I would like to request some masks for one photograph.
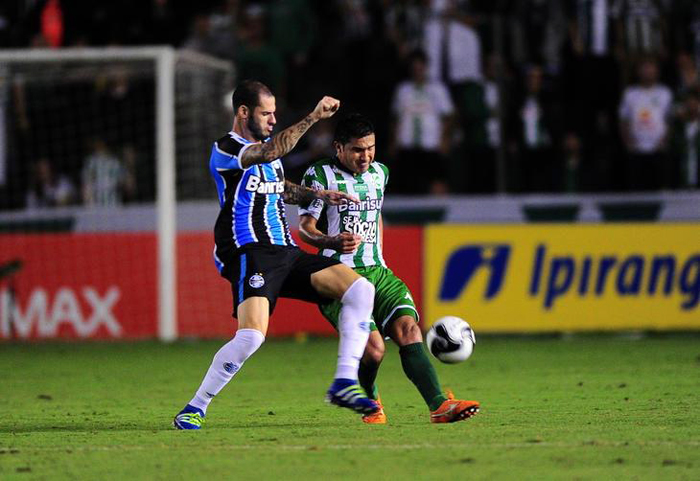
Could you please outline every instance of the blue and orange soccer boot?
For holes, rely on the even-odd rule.
[[[380,409],[376,412],[371,414],[366,414],[362,416],[362,421],[367,424],[387,424],[387,417],[384,411],[382,402],[380,397],[377,397],[376,402],[379,406]]]
[[[331,404],[350,409],[361,414],[373,414],[381,409],[380,405],[375,401],[369,398],[359,384],[355,380],[338,378],[333,383],[327,392],[325,400]]]
[[[456,400],[451,390],[446,390],[447,400],[442,403],[436,410],[431,412],[430,419],[431,423],[451,423],[468,419],[478,413],[480,408],[479,402],[475,401]]]
[[[199,409],[189,404],[187,404],[183,410],[174,417],[173,425],[176,429],[185,430],[191,430],[200,429],[204,421],[205,414]]]

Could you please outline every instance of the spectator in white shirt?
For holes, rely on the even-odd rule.
[[[430,14],[425,23],[424,38],[424,46],[428,61],[428,77],[432,80],[441,81],[446,85],[460,117],[460,126],[464,121],[465,113],[463,99],[465,95],[465,91],[470,84],[480,83],[483,79],[482,64],[482,46],[480,37],[476,27],[477,17],[470,12],[468,2],[461,0],[430,0]]]
[[[651,59],[641,61],[638,69],[639,83],[625,88],[619,111],[621,135],[627,152],[626,179],[628,188],[632,190],[654,190],[668,186],[668,174],[669,170],[666,155],[668,141],[669,119],[671,112],[673,97],[671,90],[659,82],[659,72],[657,62]]]
[[[90,206],[116,206],[122,204],[122,195],[126,177],[126,172],[122,163],[109,149],[104,141],[96,138],[93,142],[93,149],[86,159],[82,169],[82,191],[84,204]]]
[[[429,77],[434,80],[441,80],[449,85],[459,84],[469,81],[478,81],[482,80],[481,43],[478,33],[473,26],[474,18],[466,13],[457,0],[431,0],[430,15],[425,26],[425,50],[430,61],[429,70]]]
[[[421,51],[416,51],[409,56],[411,79],[399,84],[394,94],[392,107],[395,126],[393,130],[392,154],[397,154],[396,168],[392,169],[392,182],[394,191],[409,194],[427,193],[426,191],[445,192],[445,157],[449,152],[449,124],[454,108],[447,89],[443,83],[435,80],[428,80],[428,68],[426,54]],[[432,177],[427,179],[416,172],[426,172],[426,166],[428,172],[432,172]]]

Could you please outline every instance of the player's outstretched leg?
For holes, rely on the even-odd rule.
[[[368,397],[358,382],[358,372],[359,364],[369,336],[369,323],[373,306],[374,292],[374,286],[364,278],[357,278],[344,293],[341,299],[342,306],[340,312],[338,329],[340,337],[337,368],[334,381],[326,395],[327,401],[338,406],[348,408],[363,414],[369,414],[379,410],[379,405],[373,400]]]
[[[430,417],[431,423],[449,423],[467,419],[477,413],[479,409],[479,403],[475,401],[455,400],[451,393],[444,394],[441,389],[437,374],[428,357],[422,341],[422,335],[417,323],[412,315],[406,314],[399,317],[392,322],[389,327],[389,335],[400,347],[401,364],[406,375],[414,384],[424,399],[431,412]]]
[[[245,361],[261,346],[265,339],[263,333],[256,329],[244,329],[238,330],[234,338],[222,347],[216,354],[200,386],[192,400],[176,416],[173,422],[173,426],[178,429],[200,429],[204,421],[208,406],[212,400],[240,369]]]

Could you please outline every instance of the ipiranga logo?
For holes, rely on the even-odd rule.
[[[519,252],[518,254],[531,256],[532,262],[528,285],[523,287],[528,296],[540,299],[545,310],[552,310],[558,301],[568,296],[591,299],[600,298],[609,293],[622,298],[669,297],[675,294],[681,294],[680,309],[685,311],[697,308],[700,301],[700,252],[683,256],[670,253],[640,254],[584,254],[580,255],[562,254],[553,255],[546,244],[540,243],[530,252]],[[494,301],[508,281],[514,252],[509,244],[472,244],[462,246],[453,252],[446,265],[440,289],[440,301],[454,301],[463,295],[477,272],[484,270],[488,272],[483,296],[485,300]]]
[[[542,292],[545,309],[551,309],[559,298],[568,295],[576,295],[580,297],[600,297],[609,292],[615,292],[620,297],[669,296],[676,292],[682,294],[681,309],[688,310],[697,307],[700,296],[700,253],[684,257],[668,253],[647,255],[631,254],[623,256],[611,255],[586,255],[578,257],[571,255],[548,255],[547,248],[543,243],[535,248],[533,267],[529,289],[530,296],[539,296]]]
[[[453,252],[448,261],[440,292],[440,300],[452,301],[458,298],[476,273],[481,269],[487,269],[489,273],[489,278],[484,296],[488,300],[497,295],[502,286],[511,249],[509,245],[503,244],[481,244],[464,246]]]

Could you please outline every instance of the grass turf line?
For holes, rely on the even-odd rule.
[[[318,479],[331,477],[353,479],[370,474],[377,479],[497,478],[562,479],[583,478],[696,479],[700,476],[700,345],[698,336],[667,336],[634,341],[611,337],[587,337],[565,340],[538,338],[491,338],[482,336],[471,360],[457,366],[435,364],[444,386],[452,388],[459,397],[482,401],[483,411],[471,420],[450,425],[429,425],[427,408],[402,371],[396,347],[389,346],[378,381],[390,425],[364,426],[352,412],[324,405],[322,399],[333,374],[337,345],[336,340],[315,340],[302,344],[291,341],[268,341],[213,403],[203,430],[192,434],[170,429],[171,418],[192,395],[221,341],[161,345],[157,343],[0,344],[0,401],[4,410],[0,422],[0,479],[183,479],[201,477],[244,479]]]

